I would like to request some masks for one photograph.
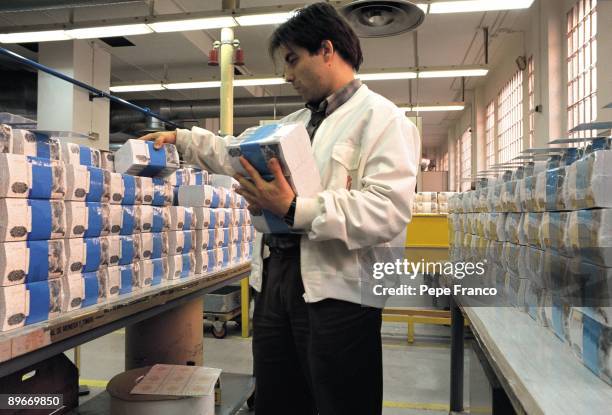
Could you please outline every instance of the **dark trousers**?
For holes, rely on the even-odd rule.
[[[380,415],[382,411],[382,383],[381,310],[338,300],[329,299],[307,305],[303,298],[304,290],[299,267],[299,249],[290,251],[273,250],[272,255],[265,260],[262,291],[257,295],[253,320],[253,348],[256,383],[256,395],[255,406],[257,415],[296,414],[342,415],[347,414]]]

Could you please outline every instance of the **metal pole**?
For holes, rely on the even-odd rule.
[[[233,48],[234,34],[233,29],[229,28],[222,28],[221,33],[220,60],[221,83],[220,96],[220,104],[221,108],[220,119],[220,127],[221,135],[229,135],[233,134],[233,81],[234,73],[233,56],[234,46]]]
[[[451,412],[463,412],[463,391],[464,369],[464,318],[462,313],[453,296],[450,299],[451,323],[451,365],[450,405]]]
[[[86,90],[90,91],[93,97],[106,98],[111,101],[127,107],[151,117],[154,117],[175,128],[182,128],[182,126],[163,118],[149,109],[140,107],[121,98],[112,95],[66,75],[51,68],[29,59],[4,48],[0,48],[0,55],[6,56],[27,66],[32,67],[66,81]]]

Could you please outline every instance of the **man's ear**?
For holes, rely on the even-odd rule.
[[[321,42],[321,46],[320,50],[325,61],[326,62],[332,61],[331,60],[331,59],[335,51],[333,44],[330,40],[324,40]]]

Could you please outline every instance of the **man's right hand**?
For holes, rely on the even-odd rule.
[[[139,138],[139,139],[147,141],[154,141],[154,148],[159,149],[165,144],[176,144],[176,131],[164,131],[162,132],[156,132],[147,134]]]

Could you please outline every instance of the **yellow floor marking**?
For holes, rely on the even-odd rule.
[[[107,380],[103,380],[83,379],[79,379],[79,385],[84,386],[86,386],[96,388],[106,388],[108,382]]]

